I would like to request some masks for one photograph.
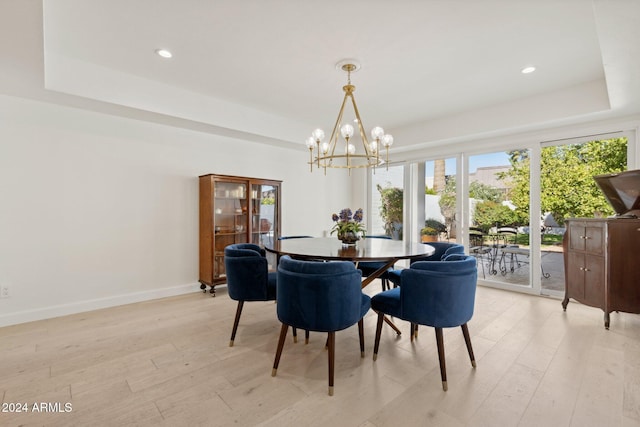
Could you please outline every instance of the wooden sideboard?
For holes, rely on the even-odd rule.
[[[610,322],[609,314],[613,311],[640,313],[640,219],[620,218],[594,219],[573,218],[566,221],[567,230],[564,237],[565,295],[562,305],[565,311],[570,298],[587,305],[600,308],[604,311],[604,325],[608,330]]]

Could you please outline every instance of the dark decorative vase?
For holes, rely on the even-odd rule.
[[[357,233],[353,232],[343,232],[345,233],[338,234],[338,239],[342,241],[343,245],[355,245],[356,243],[360,238],[360,237]]]

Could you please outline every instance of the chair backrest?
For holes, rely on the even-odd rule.
[[[232,244],[225,247],[225,251],[228,247],[228,249],[233,250],[241,250],[239,249],[247,250],[251,250],[259,253],[262,257],[266,257],[266,252],[264,248],[262,248],[256,244],[250,243],[235,243],[237,244]],[[238,255],[236,256],[240,256],[242,255]]]
[[[277,313],[280,321],[291,326],[303,329],[322,332],[337,331],[350,326],[358,322],[361,316],[362,293],[361,288],[361,272],[357,270],[352,262],[346,261],[317,262],[311,261],[294,260],[288,256],[284,256],[280,259],[277,278]]]
[[[452,327],[459,326],[469,321],[473,315],[477,277],[476,258],[462,254],[454,254],[447,257],[445,261],[416,262],[408,269],[404,269],[401,274],[402,284],[400,293],[401,305],[401,316],[404,320],[435,327]]]
[[[410,263],[412,266],[414,262],[426,261],[440,261],[448,255],[456,253],[464,253],[464,246],[460,244],[456,243],[444,242],[430,242],[426,244],[434,247],[435,251],[433,255],[413,259]]]
[[[470,247],[481,247],[485,246],[485,235],[482,231],[481,229],[474,227],[470,227],[469,232]]]
[[[261,218],[260,223],[260,232],[269,232],[271,229],[272,223],[266,218]]]
[[[517,237],[518,233],[517,228],[511,227],[498,227],[496,233],[497,243],[501,246],[509,245],[517,243]]]
[[[268,262],[263,254],[264,252],[258,245],[246,243],[228,245],[224,251],[225,255],[224,260],[228,291],[229,295],[233,300],[252,301],[262,301],[267,299],[268,266]]]

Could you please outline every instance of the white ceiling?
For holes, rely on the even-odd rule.
[[[124,107],[122,115],[145,110],[171,121],[171,117],[212,132],[233,132],[270,143],[301,146],[314,127],[322,127],[328,134],[336,118],[347,76],[334,65],[344,58],[356,58],[363,68],[351,76],[359,109],[366,129],[379,124],[396,137],[395,150],[463,139],[471,135],[492,134],[640,113],[640,0],[451,0],[447,1],[325,0],[318,2],[299,0],[181,0],[44,0],[42,20],[45,89]],[[170,49],[175,56],[168,61],[153,53],[158,48]],[[524,75],[519,71],[528,64],[538,67],[535,73]]]

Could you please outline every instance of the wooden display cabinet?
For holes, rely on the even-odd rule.
[[[280,213],[281,181],[242,177],[208,174],[199,177],[199,225],[199,279],[202,291],[206,292],[206,286],[210,286],[210,291],[215,297],[215,285],[227,283],[224,264],[224,248],[230,244],[251,242],[262,247],[280,236]],[[275,257],[268,255],[270,268],[275,268]]]
[[[640,220],[628,218],[588,219],[579,218],[566,220],[567,230],[564,237],[565,285],[565,297],[562,304],[565,311],[570,298],[590,306],[601,308],[604,312],[604,328],[609,328],[611,311],[619,311],[633,313],[640,313],[640,269],[638,265],[640,261]]]

